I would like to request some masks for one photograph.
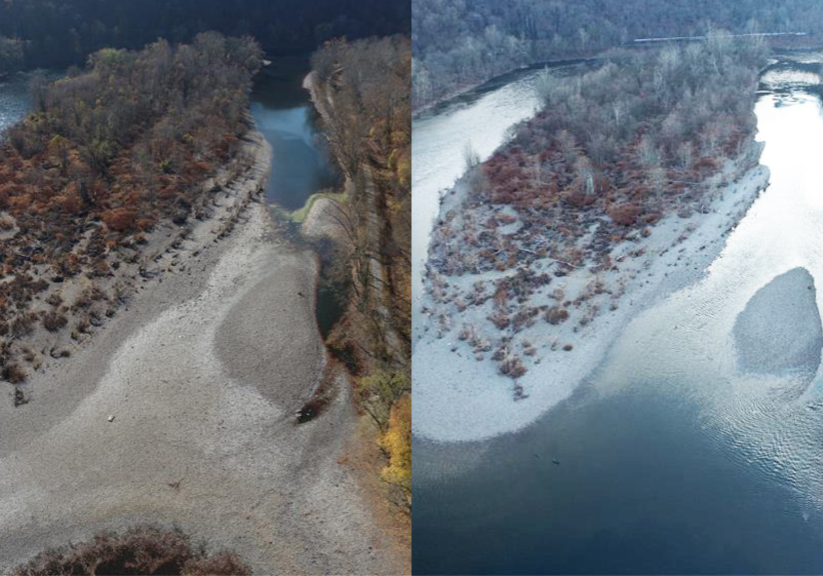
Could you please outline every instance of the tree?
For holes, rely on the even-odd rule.
[[[412,492],[411,488],[412,478],[411,421],[411,396],[405,395],[392,407],[387,430],[380,440],[381,447],[388,453],[389,464],[381,471],[381,478],[388,483],[399,488],[404,496],[404,506],[411,508]]]
[[[464,144],[463,151],[463,156],[465,168],[466,172],[470,171],[480,163],[480,159],[478,154],[469,140]]]
[[[0,36],[0,77],[8,73],[19,69],[23,66],[24,60],[23,42],[17,39]]]
[[[399,400],[410,391],[410,383],[407,375],[400,372],[378,371],[370,375],[363,377],[358,381],[356,391],[359,404],[370,417],[382,433],[386,432],[392,409]]]
[[[37,71],[36,73],[32,74],[29,84],[29,90],[36,110],[41,113],[46,111],[47,104],[46,99],[49,83],[45,75]]]

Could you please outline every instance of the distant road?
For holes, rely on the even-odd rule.
[[[650,43],[663,42],[686,41],[704,41],[708,39],[708,36],[683,36],[679,37],[644,38],[642,38],[633,40],[634,43]],[[797,37],[808,36],[810,33],[802,32],[769,32],[767,33],[757,33],[735,34],[731,35],[731,37],[773,37],[790,36]]]

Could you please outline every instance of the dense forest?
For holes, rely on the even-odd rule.
[[[216,32],[198,35],[190,45],[173,46],[161,39],[139,52],[105,49],[90,55],[88,69],[51,84],[37,77],[31,82],[35,108],[23,122],[10,128],[0,148],[0,258],[7,281],[0,284],[0,363],[3,379],[15,384],[25,379],[25,370],[15,359],[25,348],[20,341],[39,326],[53,333],[66,327],[72,314],[80,319],[68,328],[84,333],[106,313],[125,299],[125,294],[101,288],[101,279],[113,277],[116,270],[139,261],[136,249],[159,224],[166,223],[184,229],[189,218],[206,214],[204,182],[237,153],[240,136],[248,130],[247,104],[252,78],[262,63],[262,49],[250,38],[226,38]],[[71,301],[64,301],[60,288],[74,279],[84,287]]]
[[[766,63],[768,51],[762,39],[737,40],[722,32],[712,34],[707,42],[650,51],[618,50],[605,54],[605,64],[581,76],[565,78],[544,71],[537,88],[544,104],[535,117],[515,127],[511,140],[480,165],[468,150],[467,198],[458,210],[450,210],[436,226],[430,256],[434,299],[449,298],[447,277],[518,270],[495,281],[491,291],[481,281],[470,297],[461,296],[464,306],[482,304],[493,297],[496,308],[488,320],[499,330],[517,332],[534,320],[541,310],[527,305],[530,295],[551,278],[533,273],[531,264],[546,259],[561,263],[567,271],[583,267],[599,272],[613,269],[612,248],[624,239],[650,235],[650,227],[670,213],[685,218],[700,210],[711,187],[704,184],[709,178],[727,169],[726,162],[733,159],[741,171],[757,165],[762,146],[755,141],[756,121],[752,112],[760,68]],[[519,358],[505,352],[506,342],[495,355],[502,373],[517,379],[526,371]],[[564,309],[545,310],[545,320],[555,325],[569,316]]]
[[[644,37],[703,35],[713,26],[734,32],[781,31],[819,32],[823,26],[823,5],[813,0],[732,0],[728,2],[711,2],[707,0],[629,0],[618,2],[599,0],[512,0],[505,2],[490,0],[413,0],[412,5],[413,33],[413,106],[418,108],[464,88],[520,66],[547,60],[585,56]]]
[[[348,204],[341,207],[338,219],[346,231],[347,241],[340,251],[339,263],[344,264],[342,273],[353,279],[348,315],[333,338],[333,348],[354,350],[359,407],[370,416],[380,432],[380,444],[388,460],[382,478],[397,488],[400,501],[411,507],[411,448],[410,350],[411,176],[410,40],[406,37],[396,36],[377,40],[331,41],[311,59],[321,102],[331,102],[331,108],[324,116],[324,128],[334,154],[349,184]]]
[[[214,30],[232,36],[250,35],[258,39],[269,54],[296,54],[309,52],[326,40],[345,36],[351,38],[409,32],[410,8],[408,1],[360,0],[314,0],[310,2],[295,0],[227,0],[220,2],[203,2],[199,0],[147,0],[133,1],[83,0],[6,0],[0,3],[0,73],[19,67],[66,67],[72,64],[82,64],[88,54],[106,47],[137,49],[161,37],[176,43],[191,41],[198,33]]]

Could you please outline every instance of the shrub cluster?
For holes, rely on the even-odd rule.
[[[19,566],[12,571],[12,576],[97,576],[117,574],[148,575],[215,576],[251,576],[251,569],[232,552],[223,552],[212,555],[207,554],[202,547],[193,546],[189,537],[178,529],[166,530],[151,526],[137,526],[123,533],[101,532],[90,541],[44,552],[26,564]]]

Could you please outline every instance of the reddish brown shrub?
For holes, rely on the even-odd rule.
[[[22,367],[15,363],[12,362],[5,365],[2,370],[2,379],[13,384],[19,384],[25,381],[27,377],[27,373]]]
[[[129,208],[121,207],[101,213],[101,218],[108,228],[115,231],[123,232],[132,230],[135,226],[137,220],[138,214],[136,210]]]
[[[502,330],[508,327],[510,323],[510,319],[508,317],[505,313],[501,311],[496,311],[493,315],[489,316],[489,320],[493,322],[497,328]]]
[[[621,204],[623,205],[613,207],[609,209],[609,214],[613,221],[617,224],[625,226],[631,226],[635,224],[642,210],[639,206],[632,204]]]
[[[123,534],[101,532],[90,541],[65,548],[45,551],[24,565],[19,566],[12,571],[12,576],[62,576],[86,574],[93,576],[108,574],[205,576],[250,576],[252,570],[233,553],[224,552],[212,556],[207,554],[199,547],[193,547],[189,537],[178,529],[166,530],[150,526],[139,526],[130,529]]]
[[[518,378],[524,375],[527,371],[522,362],[519,356],[510,356],[501,363],[499,367],[501,373],[514,379]]]
[[[547,310],[545,315],[546,321],[553,325],[557,325],[563,322],[569,318],[569,314],[566,309],[558,306],[554,306]]]
[[[44,314],[42,322],[44,327],[50,332],[57,332],[68,324],[68,320],[65,315],[59,313],[54,311],[50,311]]]

